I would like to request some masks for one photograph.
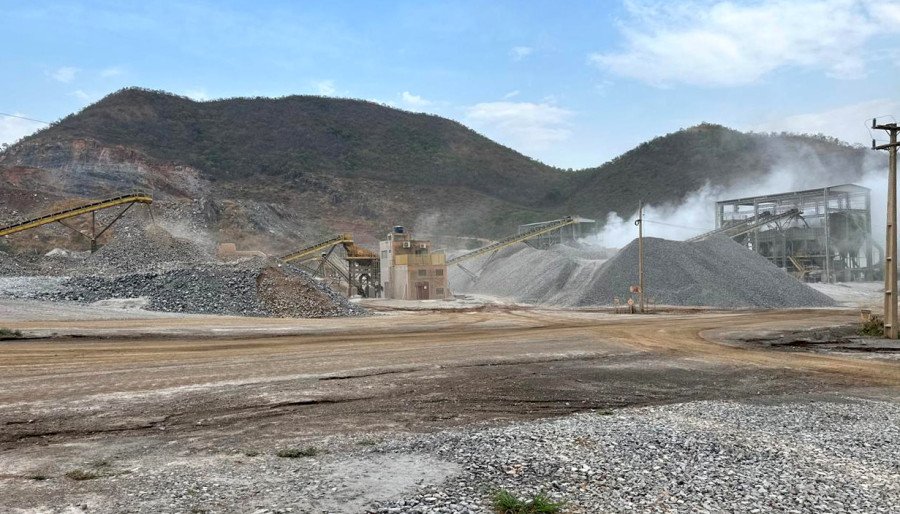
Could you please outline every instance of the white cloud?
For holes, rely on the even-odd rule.
[[[799,114],[781,118],[775,118],[751,127],[751,130],[779,132],[783,131],[797,133],[820,134],[831,136],[852,144],[870,145],[873,134],[869,129],[873,117],[888,115],[900,116],[900,100],[882,99],[838,107],[820,112]],[[883,133],[873,133],[876,138],[883,137]]]
[[[333,80],[323,80],[312,83],[316,90],[318,95],[323,96],[334,96],[337,91]]]
[[[28,135],[46,126],[45,124],[32,120],[0,115],[0,144],[4,143],[11,144]],[[17,116],[25,116],[20,113],[13,113]]]
[[[194,89],[185,91],[183,94],[188,97],[196,101],[206,101],[211,99],[211,97],[204,88],[196,88]]]
[[[53,79],[63,83],[68,83],[72,81],[75,77],[79,70],[79,69],[73,67],[65,66],[67,67],[62,67],[49,74]]]
[[[568,139],[571,133],[567,123],[573,112],[547,103],[536,103],[501,101],[480,103],[467,109],[466,114],[467,121],[487,134],[527,154],[534,149],[545,148],[554,143]]]
[[[425,107],[430,105],[433,103],[430,101],[425,99],[421,96],[415,95],[405,90],[401,95],[401,99],[403,103],[409,106],[414,107]]]
[[[122,75],[125,72],[121,68],[117,67],[110,67],[104,69],[100,71],[100,77],[104,78],[108,78]]]
[[[510,49],[510,54],[511,58],[515,61],[520,61],[524,59],[533,53],[533,48],[525,46],[517,46]]]
[[[78,99],[83,101],[87,101],[91,100],[92,96],[84,91],[80,89],[70,92],[70,96],[72,96]]]
[[[619,27],[625,39],[625,47],[618,52],[598,53],[589,56],[590,62],[615,74],[640,80],[658,86],[666,86],[679,83],[707,86],[733,86],[754,83],[777,69],[792,67],[825,71],[829,76],[841,78],[862,78],[866,72],[866,45],[875,36],[900,32],[900,9],[894,6],[872,7],[861,0],[764,0],[748,4],[739,4],[728,1],[692,1],[685,3],[664,3],[657,0],[635,1],[625,3],[631,19]]]
[[[505,99],[510,99],[515,97],[519,95],[521,91],[517,90],[514,90],[509,92],[502,97]]]

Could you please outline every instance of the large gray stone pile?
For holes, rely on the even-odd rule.
[[[836,305],[832,299],[800,282],[762,257],[725,238],[714,238],[698,242],[683,242],[645,237],[645,292],[655,304],[687,306],[705,306],[723,308],[762,308],[827,307]],[[454,292],[488,294],[511,298],[521,302],[568,306],[612,305],[617,297],[622,303],[631,296],[630,287],[638,283],[638,244],[635,240],[608,261],[559,247],[548,250],[536,250],[525,246],[507,250],[485,266],[477,282],[458,270],[451,269],[450,282]]]
[[[214,247],[202,237],[176,237],[158,224],[146,224],[139,220],[123,220],[114,225],[112,238],[94,253],[61,249],[57,248],[43,255],[26,253],[12,254],[0,253],[0,276],[41,275],[73,275],[116,274],[159,271],[201,263],[214,261]]]
[[[33,273],[34,267],[31,262],[6,252],[0,251],[0,276],[12,276],[29,275]]]
[[[161,226],[154,224],[140,224],[130,226],[124,225],[117,231],[112,239],[95,253],[85,259],[80,271],[84,273],[124,273],[169,268],[180,265],[208,262],[215,260],[213,250],[210,246],[201,244],[191,239],[175,237]]]
[[[58,281],[41,281],[42,287],[36,287],[37,282],[19,281],[15,287],[6,287],[0,291],[0,296],[58,301],[93,302],[117,298],[146,298],[149,302],[148,309],[165,312],[282,317],[333,317],[362,314],[363,310],[298,268],[261,258],[226,264],[214,262],[211,244],[202,242],[203,238],[179,238],[157,225],[130,225],[124,222],[112,240],[93,254],[54,251],[40,259],[38,263],[0,253],[0,276],[35,275],[50,275],[60,277]]]
[[[62,281],[53,289],[15,296],[55,301],[73,301],[89,303],[114,298],[149,298],[149,309],[167,312],[253,316],[301,317],[336,317],[362,314],[363,310],[300,270],[279,267],[273,263],[257,259],[252,261],[234,264],[205,264],[182,268],[107,276],[97,275],[76,276]]]

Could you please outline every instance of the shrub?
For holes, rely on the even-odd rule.
[[[884,333],[884,323],[883,318],[876,316],[872,316],[864,322],[862,322],[859,328],[858,333],[863,336],[878,337],[883,337]]]
[[[19,330],[12,330],[4,327],[0,327],[0,339],[14,339],[23,337],[23,333]]]
[[[548,497],[543,494],[537,494],[529,501],[524,501],[508,491],[504,490],[500,490],[495,493],[493,497],[493,505],[494,509],[497,514],[555,514],[560,512],[564,504],[552,502]]]
[[[98,473],[91,471],[78,469],[67,472],[65,475],[68,478],[77,481],[91,480],[101,477]]]
[[[275,454],[279,457],[286,458],[292,458],[311,457],[315,456],[319,454],[319,450],[314,447],[308,447],[300,449],[296,448],[284,449],[280,450]]]

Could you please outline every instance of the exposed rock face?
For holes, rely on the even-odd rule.
[[[335,233],[352,232],[362,243],[371,245],[394,224],[401,223],[421,234],[496,237],[513,232],[517,224],[576,214],[602,220],[611,212],[630,215],[640,195],[649,204],[676,202],[705,185],[726,185],[764,175],[786,160],[807,170],[825,185],[856,180],[863,172],[872,153],[818,137],[745,134],[708,123],[656,138],[597,168],[568,172],[553,168],[498,144],[449,119],[397,110],[365,101],[297,96],[274,99],[232,99],[205,103],[154,91],[126,88],[17,143],[0,155],[0,224],[48,213],[61,204],[107,197],[138,189],[153,194],[159,216],[209,229],[215,239],[277,254]],[[9,238],[13,245],[27,241],[45,252],[60,244],[61,237],[50,234]]]

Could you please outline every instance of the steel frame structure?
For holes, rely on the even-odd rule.
[[[347,287],[347,293],[350,298],[356,293],[364,297],[378,296],[379,290],[380,263],[377,255],[371,251],[356,245],[350,234],[341,234],[333,238],[319,242],[283,256],[279,258],[282,262],[295,263],[314,275],[320,277],[336,290],[340,290],[343,282]],[[345,254],[342,259],[346,264],[335,262],[335,252],[338,247],[343,247]],[[315,262],[315,266],[308,266],[311,262]]]
[[[874,280],[876,262],[873,258],[873,248],[871,212],[871,194],[868,188],[852,184],[845,184],[824,188],[728,200],[716,202],[716,231],[727,233],[731,227],[752,226],[751,230],[732,236],[735,240],[768,259],[778,266],[808,280],[837,281]]]

